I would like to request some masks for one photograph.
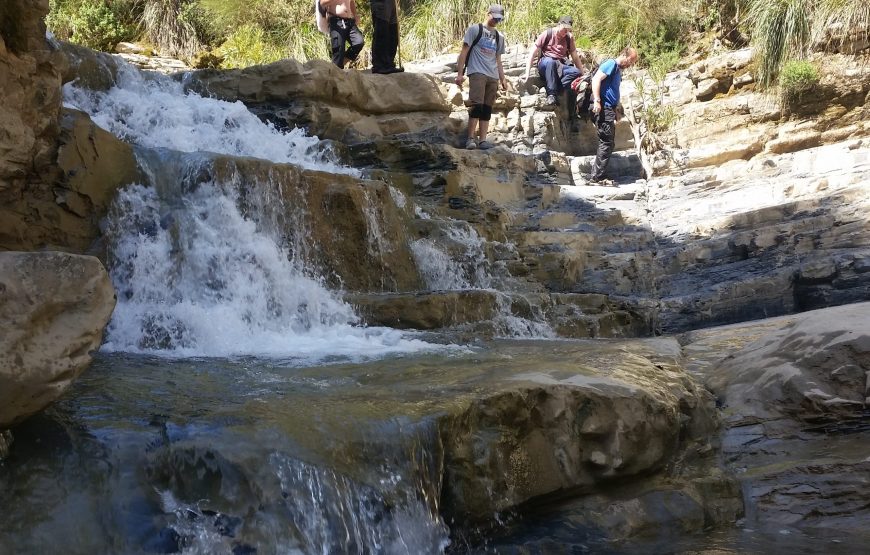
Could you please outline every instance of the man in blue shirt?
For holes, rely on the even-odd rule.
[[[591,83],[593,103],[592,110],[596,117],[599,139],[599,145],[589,181],[601,184],[604,180],[604,174],[615,144],[616,120],[616,111],[620,98],[620,87],[622,76],[622,70],[630,67],[636,63],[638,58],[637,52],[634,48],[625,47],[616,59],[609,59],[603,62],[594,76]]]

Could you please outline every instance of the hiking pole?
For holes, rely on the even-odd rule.
[[[399,11],[398,0],[393,0],[396,17],[397,33],[397,49],[398,63],[399,61],[398,67],[402,68],[401,41],[400,36],[401,38],[399,19]]]

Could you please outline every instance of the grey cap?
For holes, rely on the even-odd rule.
[[[563,24],[568,26],[573,27],[573,19],[570,15],[566,15],[561,17],[560,17],[558,21],[558,24]]]
[[[504,19],[504,10],[502,6],[498,4],[490,5],[488,12],[490,14],[496,19]]]

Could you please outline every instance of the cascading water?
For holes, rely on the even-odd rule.
[[[484,250],[485,242],[469,223],[457,220],[442,220],[439,228],[444,237],[419,239],[411,243],[411,249],[418,267],[426,282],[428,288],[434,290],[455,290],[478,289],[490,290],[494,293],[499,311],[493,322],[497,335],[504,337],[523,338],[542,338],[555,337],[555,333],[542,316],[531,319],[515,315],[512,310],[512,300],[510,296],[493,288],[494,280],[492,269]],[[431,219],[430,215],[418,208],[416,215],[422,219]]]
[[[491,286],[491,278],[487,268],[487,261],[483,248],[483,241],[473,228],[467,223],[456,220],[444,221],[443,227],[444,237],[440,243],[428,238],[418,239],[410,245],[418,267],[425,280],[428,287],[433,290],[485,289]]]
[[[284,133],[256,118],[240,101],[232,103],[200,96],[192,92],[185,92],[182,83],[165,76],[140,72],[128,65],[122,64],[118,67],[116,85],[107,91],[93,91],[81,87],[74,81],[64,86],[64,106],[87,112],[97,125],[134,144],[150,148],[165,148],[182,152],[209,152],[240,156],[249,156],[281,163],[290,163],[306,168],[346,174],[358,175],[358,170],[338,165],[316,137],[306,136],[300,128]]]
[[[127,66],[119,67],[117,85],[105,92],[90,91],[69,83],[65,88],[65,104],[88,112],[97,124],[139,146],[139,161],[149,175],[151,187],[133,186],[121,192],[112,208],[107,232],[111,245],[111,276],[120,295],[103,350],[170,354],[174,356],[216,356],[249,355],[282,357],[299,363],[347,357],[356,358],[433,349],[431,345],[388,328],[359,328],[352,308],[325,287],[321,278],[305,264],[302,231],[291,237],[282,237],[268,219],[299,216],[305,207],[275,207],[277,195],[269,193],[274,183],[263,183],[248,194],[242,209],[239,189],[231,182],[190,183],[189,177],[210,163],[206,154],[179,156],[177,152],[207,152],[254,157],[337,173],[355,174],[356,170],[337,165],[319,146],[319,141],[296,130],[285,134],[254,117],[241,102],[230,103],[185,93],[181,84],[163,76],[147,76]],[[375,214],[366,212],[372,249],[384,240]]]

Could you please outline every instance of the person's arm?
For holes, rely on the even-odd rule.
[[[468,44],[463,43],[463,46],[459,55],[457,62],[457,71],[456,84],[461,87],[464,80],[464,74],[466,67],[465,65],[470,48]]]
[[[597,113],[601,111],[602,106],[601,93],[601,85],[603,80],[608,76],[599,69],[594,76],[591,83],[592,89],[593,104],[592,109],[593,113]]]
[[[576,49],[576,47],[571,53],[571,57],[575,67],[580,71],[582,72],[583,68],[583,66],[580,58]]]
[[[507,91],[508,87],[506,79],[504,73],[501,58],[501,54],[497,54],[497,64],[499,76],[499,80],[502,86],[503,90]]]
[[[540,48],[536,44],[531,52],[530,56],[528,60],[527,65],[525,76],[525,80],[528,81],[530,77],[531,68],[536,59],[541,52]]]

